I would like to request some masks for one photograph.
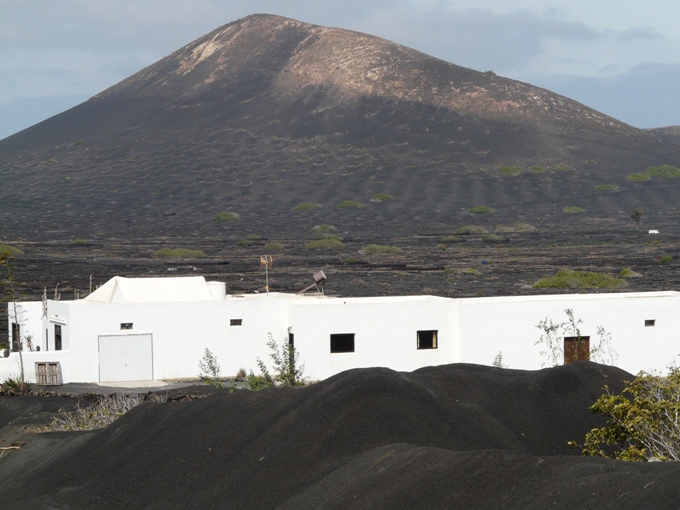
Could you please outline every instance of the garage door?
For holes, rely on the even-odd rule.
[[[132,381],[153,380],[153,342],[151,334],[129,334],[125,335],[106,335],[99,336],[99,382],[113,382]]]

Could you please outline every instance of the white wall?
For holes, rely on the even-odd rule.
[[[611,335],[611,346],[620,354],[616,365],[634,374],[641,370],[662,370],[680,354],[680,294],[673,292],[659,293],[635,293],[483,298],[461,299],[461,359],[467,362],[490,365],[499,352],[503,352],[503,362],[511,368],[528,369],[539,369],[548,360],[539,354],[543,348],[535,344],[541,336],[541,331],[535,326],[549,315],[555,323],[568,320],[563,310],[573,308],[575,318],[583,320],[580,330],[582,336],[590,336],[591,348],[597,341],[597,326],[603,326]],[[647,319],[655,319],[655,327],[644,327]]]
[[[382,366],[401,371],[409,371],[426,366],[458,362],[457,309],[451,299],[424,297],[307,299],[291,303],[291,324],[295,339],[295,347],[299,351],[301,361],[305,362],[305,373],[311,380],[320,380],[345,370],[353,368]],[[336,333],[355,333],[355,353],[330,353],[330,335]],[[417,330],[438,330],[438,349],[417,350],[417,334]]]

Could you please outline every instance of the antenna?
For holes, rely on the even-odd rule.
[[[273,259],[271,255],[260,256],[260,268],[264,267],[265,269],[266,284],[265,288],[268,295],[269,293],[269,281],[268,276],[269,268],[273,266]]]

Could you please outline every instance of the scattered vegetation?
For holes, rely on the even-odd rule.
[[[104,428],[133,408],[143,403],[164,402],[166,398],[155,395],[113,394],[100,397],[96,402],[83,408],[79,403],[74,411],[62,412],[48,425],[48,429],[54,431],[79,431],[94,430]]]
[[[518,223],[514,225],[514,228],[515,232],[535,232],[539,229],[533,225],[525,223]]]
[[[497,233],[511,233],[515,232],[515,230],[514,226],[504,225],[500,224],[502,225],[497,225],[494,232]]]
[[[8,245],[4,244],[0,244],[0,254],[5,254],[12,257],[24,255],[24,253],[21,249]]]
[[[533,286],[533,288],[541,289],[546,288],[581,289],[587,289],[600,288],[613,289],[621,287],[625,285],[625,280],[607,275],[602,273],[583,271],[576,271],[568,269],[562,269],[557,272],[555,276],[540,278]]]
[[[366,255],[383,254],[396,254],[404,252],[402,249],[396,246],[391,246],[374,244],[370,244],[363,249],[362,253]]]
[[[195,250],[183,248],[165,248],[157,250],[153,255],[160,258],[184,258],[188,259],[197,258],[206,258],[207,256],[203,251],[199,250]]]
[[[307,210],[321,208],[321,204],[317,203],[308,203],[304,202],[295,206],[292,210],[295,211],[305,211]]]
[[[570,170],[570,167],[568,165],[564,164],[560,165],[555,166],[555,169],[562,171],[566,171]]]
[[[451,235],[449,236],[445,236],[439,240],[442,243],[460,243],[465,241],[465,239],[459,236],[455,235]]]
[[[628,267],[626,268],[625,268],[621,271],[620,276],[622,278],[633,278],[639,277],[643,276],[639,273],[633,270],[629,267]]]
[[[317,225],[311,229],[310,233],[314,234],[325,233],[330,233],[337,232],[338,230],[335,226],[328,224],[320,224],[322,225]]]
[[[509,365],[503,364],[503,358],[502,351],[497,354],[492,363],[492,366],[497,368],[501,368],[505,369],[509,367],[507,366]]]
[[[28,382],[24,380],[19,376],[15,375],[9,375],[0,385],[0,396],[4,395],[8,396],[27,395],[31,393],[32,389],[32,385]]]
[[[301,364],[299,360],[299,353],[292,344],[285,338],[280,349],[270,332],[267,344],[271,352],[269,356],[273,362],[273,368],[274,374],[272,375],[264,362],[258,356],[257,364],[261,374],[256,376],[252,371],[247,377],[245,387],[250,390],[255,391],[274,386],[280,386],[292,388],[304,386],[305,382],[304,371],[304,363]]]
[[[239,214],[231,211],[225,211],[216,214],[212,217],[214,221],[229,222],[233,222],[242,220]]]
[[[499,168],[499,172],[504,175],[509,176],[516,176],[522,173],[522,168],[518,166],[500,166]]]
[[[458,274],[477,275],[481,275],[482,273],[476,269],[467,267],[469,268],[445,268],[444,271],[445,274]]]
[[[570,206],[568,206],[563,208],[563,212],[571,214],[581,213],[585,213],[587,211],[586,210],[580,207]]]
[[[659,258],[659,262],[662,264],[670,264],[673,262],[673,258],[671,255],[665,254]]]
[[[240,240],[235,243],[237,246],[242,247],[247,247],[251,245],[252,243],[252,241],[246,239],[244,240]]]
[[[680,369],[672,366],[666,376],[642,372],[631,382],[627,382],[620,395],[612,394],[608,386],[605,386],[605,393],[589,409],[594,413],[600,413],[607,416],[607,425],[601,428],[591,430],[586,436],[582,451],[582,455],[609,457],[627,461],[680,461]],[[570,442],[570,446],[577,446],[575,442]]]
[[[619,190],[619,187],[615,185],[609,184],[603,184],[595,186],[595,190],[599,192],[615,192]]]
[[[435,248],[441,251],[445,251],[447,250],[447,246],[444,244],[437,244]]]
[[[280,252],[284,250],[284,246],[282,243],[276,242],[271,242],[264,245],[264,251],[267,253],[275,253]]]
[[[546,172],[546,169],[542,166],[536,166],[538,165],[530,167],[530,171],[534,173],[542,173]]]
[[[626,179],[629,181],[636,182],[640,182],[647,181],[651,179],[651,176],[645,174],[639,173],[636,173],[628,175]]]
[[[347,200],[340,202],[337,207],[340,209],[347,208],[358,208],[362,206],[362,204],[358,202],[350,200]]]
[[[310,242],[306,245],[306,249],[313,250],[319,250],[323,249],[330,250],[340,250],[344,249],[346,245],[338,239],[334,238],[325,238]]]
[[[653,177],[655,176],[669,178],[675,178],[680,177],[680,169],[670,165],[663,165],[661,166],[653,166],[646,169],[646,175]]]
[[[454,234],[462,235],[479,234],[486,234],[490,232],[483,227],[474,225],[468,225],[460,228],[455,231]]]
[[[476,206],[469,209],[468,210],[469,213],[474,214],[484,214],[496,212],[496,209],[495,209],[491,207],[485,206],[481,205],[483,206]]]
[[[506,238],[495,234],[487,234],[482,237],[482,241],[488,243],[498,243],[507,242],[510,240]]]
[[[543,332],[535,345],[540,345],[542,349],[541,353],[548,361],[542,365],[556,366],[565,363],[564,346],[564,337],[573,337],[580,341],[581,337],[580,326],[583,321],[575,318],[573,309],[566,308],[567,321],[556,323],[548,316],[535,326]],[[611,345],[611,335],[601,326],[597,326],[597,340],[590,345],[589,359],[603,364],[614,365],[618,355]]]
[[[386,193],[378,193],[373,196],[373,200],[376,201],[382,202],[383,201],[393,200],[395,197],[391,195]]]
[[[643,216],[643,212],[640,208],[636,208],[631,211],[629,217],[635,221],[637,226],[639,227]]]
[[[83,245],[88,245],[90,240],[86,239],[79,238],[77,239],[72,240],[70,244],[74,246]]]

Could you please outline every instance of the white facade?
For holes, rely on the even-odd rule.
[[[226,296],[224,283],[206,282],[202,277],[133,279],[116,277],[83,300],[17,303],[17,319],[9,306],[10,342],[13,323],[19,325],[24,347],[23,356],[27,380],[36,381],[35,363],[60,362],[63,382],[101,382],[131,380],[192,378],[198,376],[198,364],[207,348],[218,358],[224,376],[234,375],[241,369],[257,371],[257,358],[269,363],[268,339],[270,334],[280,345],[292,338],[308,377],[317,381],[351,368],[382,366],[406,372],[425,366],[464,362],[490,365],[501,351],[504,364],[517,369],[539,369],[549,361],[541,354],[539,322],[549,316],[556,322],[566,321],[565,309],[570,308],[581,322],[580,333],[596,342],[598,325],[611,334],[611,345],[618,354],[616,365],[634,374],[641,370],[662,370],[680,354],[680,292],[666,292],[532,296],[452,299],[430,296],[344,298],[273,293],[238,296]],[[0,379],[19,372],[17,351],[0,360]],[[27,346],[26,335],[32,335],[32,352]]]

